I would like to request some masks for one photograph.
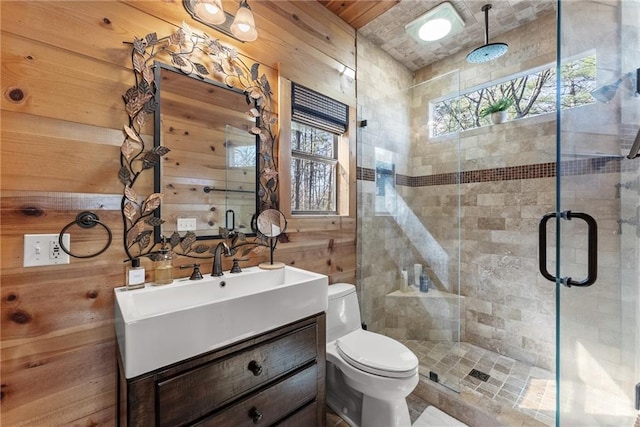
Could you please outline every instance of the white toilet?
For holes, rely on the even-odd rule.
[[[386,336],[363,330],[355,287],[350,284],[341,283],[329,286],[327,318],[327,404],[350,425],[356,427],[411,427],[410,419],[406,398],[413,390],[419,382],[418,360],[414,353],[402,344]]]

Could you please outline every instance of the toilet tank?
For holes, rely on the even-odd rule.
[[[355,286],[350,284],[342,283],[338,283],[329,286],[328,293],[327,326],[327,342],[330,342],[353,331],[361,328],[361,319]]]

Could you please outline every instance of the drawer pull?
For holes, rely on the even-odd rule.
[[[254,407],[250,409],[249,414],[249,415],[255,425],[261,422],[263,418],[263,414],[256,408]]]
[[[253,360],[249,363],[248,368],[251,372],[252,372],[254,376],[260,376],[263,370],[261,364],[260,364],[254,360]]]

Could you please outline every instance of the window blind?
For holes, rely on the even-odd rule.
[[[292,82],[292,120],[337,134],[342,134],[346,132],[348,125],[348,106],[340,102],[298,84]]]

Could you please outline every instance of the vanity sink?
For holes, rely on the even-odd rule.
[[[155,286],[147,284],[145,288],[136,290],[115,288],[115,329],[126,378],[132,378],[154,370],[253,336],[321,312],[326,311],[328,282],[327,276],[288,266],[281,269],[265,270],[255,267],[244,268],[241,273],[233,274],[227,272],[221,277],[206,276],[203,280],[193,281],[186,279],[175,280],[171,285]]]

